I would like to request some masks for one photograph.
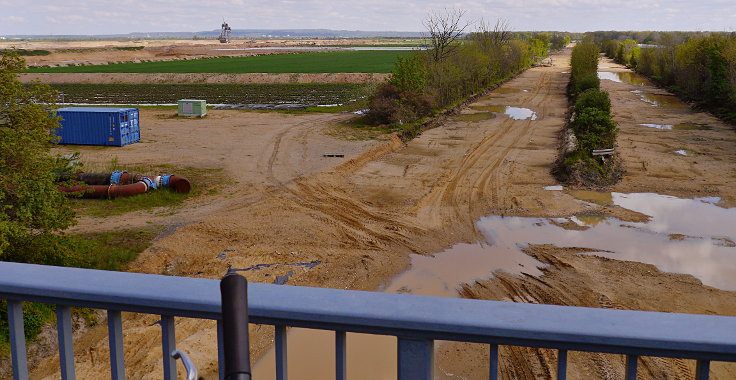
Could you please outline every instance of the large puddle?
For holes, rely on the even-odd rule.
[[[556,219],[490,216],[482,218],[476,224],[488,242],[472,244],[461,243],[433,256],[411,255],[411,269],[394,278],[383,290],[388,292],[455,297],[461,284],[491,278],[496,270],[518,274],[540,275],[543,264],[523,253],[523,249],[531,244],[552,244],[562,247],[584,247],[598,250],[595,254],[615,259],[650,263],[667,272],[692,274],[707,285],[728,290],[736,290],[736,230],[733,226],[736,216],[736,208],[727,209],[716,206],[719,198],[682,199],[670,196],[643,193],[633,194],[586,192],[573,192],[572,195],[581,200],[606,205],[616,205],[650,216],[650,221],[641,223],[629,222],[591,213]],[[291,379],[334,379],[334,333],[303,329],[292,329],[289,333],[289,374]],[[396,379],[396,338],[358,334],[348,334],[348,376],[352,379]],[[254,377],[261,379],[275,379],[273,350],[254,366]],[[573,223],[584,229],[564,229],[561,225]]]
[[[652,82],[645,77],[639,74],[631,72],[606,72],[600,71],[597,73],[600,80],[610,80],[619,83],[627,83],[638,86],[653,86]]]
[[[640,95],[641,100],[654,106],[665,108],[688,109],[689,105],[681,101],[680,99],[673,95],[667,95],[655,94],[647,93],[636,90],[637,91],[631,91]]]

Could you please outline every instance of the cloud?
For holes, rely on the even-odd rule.
[[[699,28],[705,25],[718,31],[734,27],[734,20],[724,15],[736,14],[736,0],[620,0],[614,3],[609,0],[456,0],[451,2],[435,0],[418,1],[372,0],[224,0],[210,7],[198,0],[87,0],[83,2],[68,0],[35,0],[29,3],[6,0],[0,0],[5,22],[0,23],[0,34],[85,34],[172,31],[184,31],[193,32],[217,29],[223,17],[230,20],[233,28],[240,29],[328,28],[333,29],[423,31],[422,21],[430,10],[457,8],[467,10],[468,19],[476,20],[482,17],[490,21],[500,18],[507,19],[516,30],[559,30],[578,31],[608,29],[676,29],[685,30]]]

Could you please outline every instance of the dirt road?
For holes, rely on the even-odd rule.
[[[176,132],[178,122],[152,118],[162,127],[149,132],[163,134],[149,147],[135,145],[118,158],[122,162],[153,159],[211,167],[224,167],[236,183],[226,195],[193,202],[190,208],[205,210],[197,214],[184,211],[153,223],[185,221],[174,233],[157,241],[130,266],[132,271],[218,278],[230,267],[245,268],[259,264],[275,264],[262,270],[243,272],[250,281],[267,282],[293,271],[287,283],[297,285],[373,290],[407,268],[409,253],[433,254],[460,242],[473,243],[484,238],[475,225],[479,217],[490,214],[549,217],[566,216],[593,211],[627,220],[644,217],[617,207],[579,201],[566,192],[544,190],[544,186],[556,184],[549,170],[557,155],[558,133],[563,125],[567,102],[564,91],[568,79],[569,55],[568,51],[553,56],[554,66],[532,68],[445,121],[440,127],[426,132],[405,146],[398,140],[372,144],[341,141],[344,150],[354,152],[352,159],[336,166],[332,161],[319,161],[325,142],[339,144],[322,135],[325,125],[346,116],[290,116],[248,113],[224,120],[218,129],[199,131],[199,136]],[[497,289],[482,282],[466,286],[461,294],[467,297],[551,303],[604,306],[588,279],[611,285],[605,294],[611,305],[658,310],[734,314],[725,304],[734,294],[704,287],[692,277],[662,274],[649,265],[580,256],[550,248],[537,258],[550,264],[542,279],[498,276],[490,280],[492,284],[514,282],[519,285],[486,292],[481,288]],[[152,379],[161,377],[159,334],[155,316],[126,316],[124,325],[127,372],[131,378]],[[177,323],[177,347],[189,353],[207,378],[213,378],[216,368],[215,325],[207,322],[179,319]],[[101,327],[91,329],[76,343],[78,378],[96,378],[106,370],[107,353],[106,330]],[[630,172],[637,176],[635,156],[661,153],[645,147],[623,122],[620,145]],[[729,174],[733,172],[734,135],[719,124],[711,149]],[[259,135],[239,134],[235,122],[251,123],[251,118],[280,118],[289,123]],[[458,358],[456,351],[448,349],[445,357],[454,358],[471,372],[484,367],[483,352],[465,347]],[[712,186],[712,194],[733,202],[732,178],[701,173]],[[520,373],[547,374],[537,369],[549,364],[550,355],[536,354],[535,359],[523,359],[513,365]],[[271,329],[252,327],[255,359],[271,345]],[[620,191],[645,191],[657,182],[640,173],[644,185],[638,186],[636,177],[621,184]],[[565,274],[557,277],[559,292],[546,292],[546,287],[530,287],[557,270]],[[662,291],[633,295],[643,278],[666,284]],[[36,370],[37,378],[54,377],[59,359],[46,361]],[[128,218],[147,221],[147,215],[128,215],[104,223],[84,219],[78,229],[93,230],[92,224],[116,223]],[[673,188],[677,196],[693,196],[701,186],[684,184]],[[684,304],[694,304],[707,292],[710,306],[679,308]],[[604,369],[619,359],[593,360],[594,364]],[[625,100],[612,93],[616,115]],[[670,164],[680,174],[691,169],[688,165]],[[310,268],[282,264],[316,262],[320,264]],[[660,164],[656,155],[644,164],[650,169]],[[649,105],[643,102],[628,111],[638,113]],[[520,287],[533,295],[518,296]],[[667,193],[665,185],[651,189]],[[191,124],[186,131],[197,131]]]

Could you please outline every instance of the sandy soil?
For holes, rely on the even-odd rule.
[[[503,115],[484,121],[464,121],[462,115],[478,112],[469,107],[405,145],[396,139],[380,143],[343,142],[322,135],[325,126],[348,115],[287,115],[250,113],[213,113],[211,119],[185,121],[158,119],[155,114],[144,116],[152,141],[120,149],[87,152],[103,163],[115,154],[122,164],[150,160],[207,167],[224,167],[236,183],[221,195],[196,200],[175,215],[157,217],[146,214],[131,214],[107,220],[82,219],[78,231],[103,229],[123,223],[133,226],[147,223],[181,225],[171,234],[158,240],[130,266],[133,271],[219,278],[229,266],[242,268],[258,264],[278,264],[263,270],[245,273],[250,281],[271,282],[274,277],[295,270],[288,283],[298,285],[373,290],[408,267],[408,253],[436,253],[459,242],[474,243],[483,237],[474,224],[479,217],[490,214],[550,217],[573,215],[587,210],[639,219],[618,208],[579,201],[566,192],[543,190],[544,186],[556,184],[549,170],[557,155],[558,138],[568,103],[564,92],[568,79],[569,53],[553,55],[554,66],[532,68],[470,106],[478,107],[503,105],[528,108],[537,113],[537,120],[515,120]],[[468,297],[606,307],[620,307],[733,315],[733,294],[705,287],[690,276],[664,274],[647,265],[576,255],[574,251],[545,247],[528,253],[551,265],[542,278],[513,278],[517,286],[500,287],[500,277],[466,287],[462,294]],[[713,119],[707,142],[692,148],[703,155],[681,158],[668,152],[681,148],[678,138],[640,129],[628,115],[702,119],[711,116],[654,109],[624,87],[611,93],[617,120],[621,125],[619,148],[629,172],[616,191],[653,191],[687,197],[722,195],[725,204],[734,204],[734,133]],[[160,333],[155,316],[128,316],[125,321],[126,362],[130,378],[151,379],[160,378]],[[206,378],[214,378],[216,369],[215,326],[211,322],[177,319],[177,346],[190,354]],[[97,378],[107,373],[107,353],[106,331],[102,325],[79,337],[76,345],[78,378]],[[515,355],[519,377],[550,378],[547,353],[534,356]],[[573,359],[574,373],[611,373],[619,368],[616,359]],[[481,353],[465,348],[462,352],[447,350],[449,357],[471,369],[483,367]],[[267,327],[252,327],[254,359],[271,345],[272,334]],[[38,366],[35,378],[55,378],[59,359],[49,358]],[[323,152],[340,149],[353,154],[340,163],[320,157]],[[277,265],[315,260],[323,263],[309,270]],[[687,370],[663,361],[648,372]],[[559,284],[556,291],[534,290],[535,283]],[[645,281],[659,286],[641,287]]]

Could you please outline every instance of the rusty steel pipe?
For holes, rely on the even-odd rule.
[[[146,193],[150,187],[145,181],[140,181],[135,183],[126,185],[98,185],[78,186],[70,187],[72,188],[59,187],[59,190],[70,193],[82,192],[82,198],[114,199],[120,197],[128,196]]]

